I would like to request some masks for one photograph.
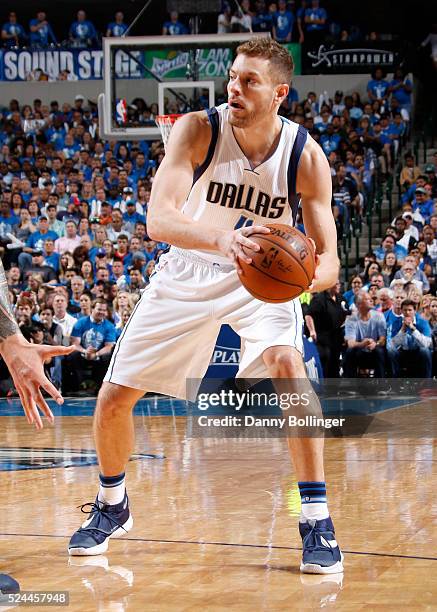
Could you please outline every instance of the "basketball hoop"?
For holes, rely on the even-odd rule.
[[[157,115],[155,120],[157,125],[160,129],[165,149],[170,135],[171,130],[174,124],[182,115],[180,114],[169,114],[167,115]]]

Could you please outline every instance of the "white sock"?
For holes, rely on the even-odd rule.
[[[115,505],[120,503],[123,501],[125,494],[125,477],[124,473],[117,477],[105,477],[100,474],[100,486],[98,496],[98,501],[102,502],[108,505]]]
[[[329,512],[328,507],[326,502],[322,502],[320,503],[312,503],[302,504],[300,518],[300,522],[306,522],[309,520],[320,520],[325,519],[329,517]]]

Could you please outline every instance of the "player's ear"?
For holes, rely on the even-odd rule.
[[[275,100],[276,101],[280,103],[282,103],[282,102],[288,94],[289,90],[289,86],[286,84],[281,84],[276,87]]]

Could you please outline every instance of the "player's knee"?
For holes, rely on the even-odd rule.
[[[269,371],[271,378],[306,378],[306,372],[301,354],[295,349],[291,347],[271,347],[265,351],[263,355],[264,361]]]
[[[104,426],[107,422],[130,413],[133,407],[133,404],[123,391],[123,388],[113,384],[104,383],[99,392],[96,408],[95,420],[98,427]]]

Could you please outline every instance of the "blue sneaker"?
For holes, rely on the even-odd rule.
[[[343,572],[343,556],[335,539],[335,532],[331,517],[321,520],[309,520],[304,523],[299,522],[299,529],[303,544],[303,553],[300,571],[304,573],[319,574],[330,574]]]
[[[96,499],[96,503],[89,503],[85,504],[80,507],[82,512],[87,513],[89,510],[84,510],[88,505],[91,509],[89,516],[78,530],[73,535],[69,544],[68,551],[70,555],[86,556],[89,555],[98,555],[106,552],[110,538],[118,538],[126,534],[133,527],[133,520],[129,508],[129,503],[127,494],[126,493],[123,501],[115,505],[104,505]]]

